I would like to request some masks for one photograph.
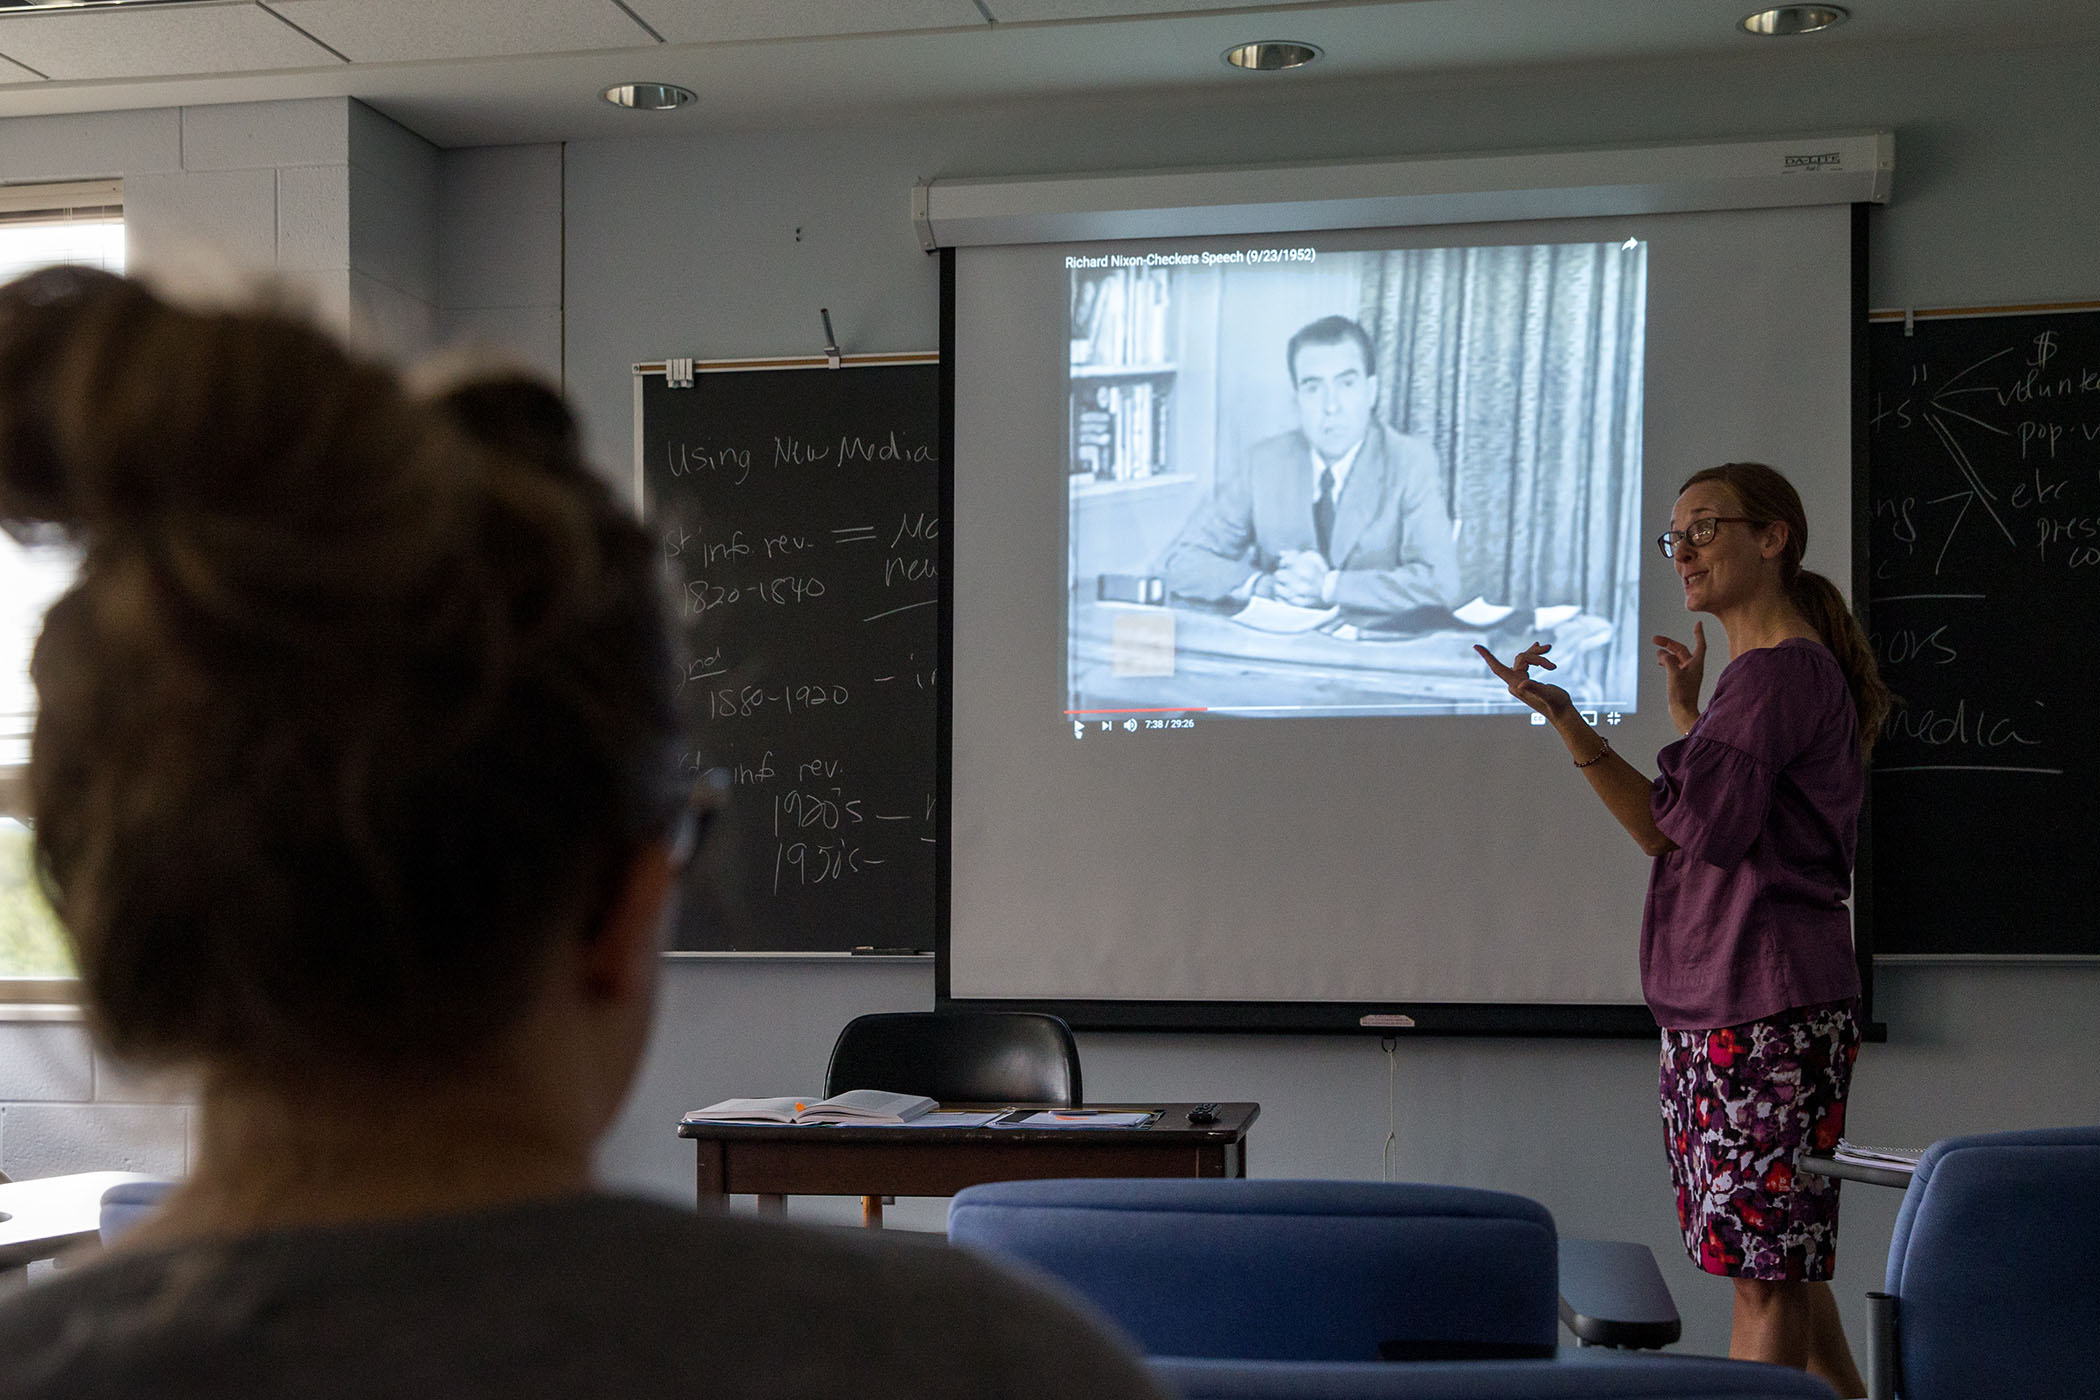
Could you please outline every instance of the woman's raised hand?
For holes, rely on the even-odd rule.
[[[1510,665],[1503,664],[1483,646],[1474,647],[1493,674],[1507,685],[1510,694],[1551,721],[1556,721],[1573,710],[1572,699],[1566,690],[1558,686],[1532,679],[1529,673],[1532,668],[1557,669],[1547,656],[1551,643],[1536,642],[1514,657]]]
[[[1658,633],[1651,639],[1657,650],[1657,659],[1665,673],[1667,685],[1667,701],[1673,722],[1680,734],[1688,732],[1699,717],[1699,700],[1703,679],[1704,662],[1707,650],[1702,621],[1694,621],[1693,643],[1689,647],[1673,638]]]

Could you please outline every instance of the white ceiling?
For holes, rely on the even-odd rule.
[[[1734,25],[1759,0],[1317,0],[837,0],[198,0],[131,8],[0,10],[0,116],[320,96],[359,96],[443,146],[814,123],[877,110],[1067,94],[1213,89],[1221,94],[1378,77],[1436,81],[1471,70],[1552,64],[1925,44],[1990,46],[2100,40],[2100,5],[2093,0],[1851,0],[1852,22],[1822,35],[1776,41],[1750,38]],[[1298,73],[1243,74],[1221,64],[1224,48],[1255,38],[1297,38],[1325,48],[1324,60]],[[614,110],[595,96],[608,84],[640,80],[676,82],[699,92],[700,101],[674,114]]]

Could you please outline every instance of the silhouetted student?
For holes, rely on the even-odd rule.
[[[110,1253],[0,1307],[0,1394],[11,1396],[1088,1396],[1092,1400],[1157,1393],[1104,1328],[1065,1303],[941,1245],[716,1217],[592,1191],[591,1149],[625,1095],[649,1028],[665,903],[700,822],[678,773],[675,671],[648,537],[582,465],[570,416],[554,394],[520,378],[487,380],[424,399],[295,318],[267,310],[185,311],[124,278],[60,268],[0,288],[0,522],[61,533],[85,548],[79,583],[52,607],[34,656],[40,704],[29,780],[42,876],[73,941],[92,1030],[122,1058],[196,1077],[194,1174]]]

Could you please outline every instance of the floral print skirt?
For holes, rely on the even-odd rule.
[[[1856,999],[1783,1011],[1773,1016],[1718,1030],[1663,1030],[1660,1069],[1661,1109],[1681,1231],[1691,1261],[1711,1274],[1774,1281],[1828,1281],[1834,1272],[1839,1182],[1795,1169],[1801,1151],[1834,1147],[1843,1129],[1846,1099],[1861,1037]]]

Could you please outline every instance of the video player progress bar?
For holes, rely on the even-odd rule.
[[[1466,716],[1477,714],[1505,715],[1525,712],[1525,707],[1513,700],[1487,703],[1501,706],[1494,710],[1452,710],[1453,704],[1475,704],[1484,702],[1448,701],[1395,702],[1354,705],[1315,704],[1299,705],[1175,706],[1130,709],[1071,709],[1061,712],[1067,718],[1092,715],[1191,714],[1272,713],[1301,710],[1335,713],[1356,710],[1388,713],[1416,709]]]
[[[1065,716],[1096,715],[1150,714],[1157,713],[1200,713],[1209,712],[1209,707],[1170,706],[1133,709],[1071,709],[1063,712]]]

